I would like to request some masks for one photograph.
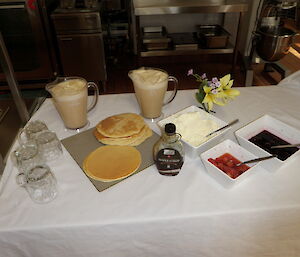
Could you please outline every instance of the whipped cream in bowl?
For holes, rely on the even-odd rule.
[[[164,125],[170,122],[175,124],[177,133],[179,133],[183,142],[185,146],[185,150],[188,156],[192,158],[197,158],[199,154],[207,150],[222,141],[223,137],[228,131],[230,128],[225,129],[210,136],[206,136],[210,133],[228,124],[228,123],[218,118],[213,115],[202,110],[196,106],[190,106],[176,113],[171,115],[164,119],[158,122],[158,126],[162,129],[164,128]]]
[[[182,139],[189,143],[193,146],[196,147],[203,143],[209,139],[208,134],[219,128],[219,126],[217,122],[207,117],[199,112],[190,112],[177,115],[171,122],[175,124],[177,131],[182,137]]]

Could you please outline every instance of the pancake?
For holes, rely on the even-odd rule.
[[[95,137],[101,142],[105,144],[116,145],[127,145],[132,142],[134,141],[141,136],[144,132],[143,132],[146,128],[146,126],[144,126],[140,132],[136,134],[130,136],[122,137],[109,137],[105,136],[102,134],[96,129],[94,132]]]
[[[96,180],[107,182],[119,180],[127,177],[134,173],[139,167],[141,163],[141,155],[139,151],[134,147],[130,146],[103,146],[98,148],[87,156],[83,163],[83,169],[88,176]]]
[[[137,146],[144,142],[147,138],[151,137],[153,133],[151,129],[146,125],[144,130],[143,128],[143,133],[141,133],[139,137],[134,140],[134,141],[129,144],[131,146]]]
[[[140,115],[133,113],[124,113],[122,114],[114,115],[107,118],[99,122],[96,128],[99,133],[106,137],[118,138],[119,137],[126,137],[131,136],[140,132],[145,125],[145,123],[143,119]]]
[[[96,130],[95,129],[93,133],[97,140],[102,143],[108,145],[125,145],[136,146],[140,144],[144,141],[149,137],[152,136],[152,131],[146,124],[139,133],[134,135],[122,138],[118,138],[106,137],[100,133]]]

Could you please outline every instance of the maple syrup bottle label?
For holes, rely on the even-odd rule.
[[[162,175],[166,175],[173,176],[178,174],[183,164],[183,158],[179,152],[177,150],[169,148],[163,148],[165,149],[161,149],[157,154],[155,162],[158,170]]]

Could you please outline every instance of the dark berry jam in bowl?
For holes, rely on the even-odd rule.
[[[263,130],[263,131],[254,136],[249,139],[249,141],[260,147],[269,153],[276,155],[277,155],[277,158],[283,161],[284,161],[292,155],[300,149],[297,147],[281,148],[273,149],[272,146],[283,145],[288,145],[292,144],[288,142],[277,136],[273,134],[267,130]]]
[[[277,158],[270,159],[263,162],[261,164],[262,167],[269,171],[276,171],[284,164],[296,156],[300,154],[299,148],[297,147],[283,148],[273,149],[272,146],[279,145],[283,145],[294,144],[300,142],[300,130],[295,128],[280,120],[269,115],[265,115],[253,121],[246,125],[235,132],[236,137],[240,145],[254,154],[258,156],[277,155]]]

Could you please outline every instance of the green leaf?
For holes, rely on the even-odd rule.
[[[208,86],[208,80],[203,80],[202,83],[201,87],[202,85],[202,87],[207,86]]]
[[[203,103],[202,102],[205,96],[205,93],[201,87],[202,90],[199,89],[199,92],[196,93],[196,98],[199,103]]]

